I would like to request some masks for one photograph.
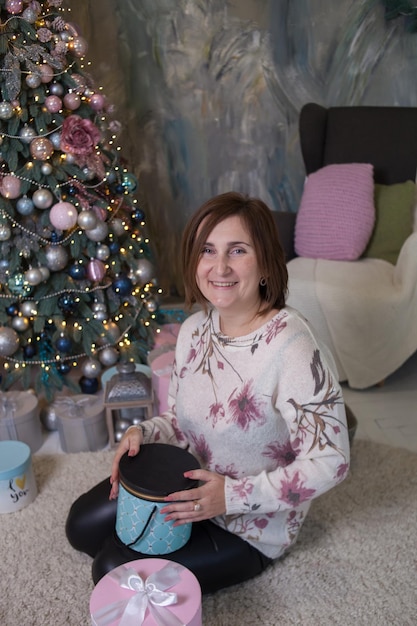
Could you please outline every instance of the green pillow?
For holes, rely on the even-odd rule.
[[[413,224],[413,211],[415,203],[415,183],[410,180],[403,183],[389,185],[375,184],[374,198],[376,213],[374,229],[363,257],[383,259],[395,265],[404,242],[412,232]]]

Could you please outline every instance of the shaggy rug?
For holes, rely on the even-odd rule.
[[[315,501],[295,547],[285,559],[276,563],[255,580],[203,598],[203,626],[274,626],[279,625],[330,626],[405,626],[417,624],[417,455],[404,450],[358,440],[353,444],[351,473],[344,483]],[[90,557],[74,551],[66,541],[64,525],[68,509],[74,499],[108,474],[112,452],[104,452],[36,456],[33,460],[39,493],[35,501],[20,512],[0,515],[0,625],[5,626],[83,626],[89,624],[89,598],[93,588]]]

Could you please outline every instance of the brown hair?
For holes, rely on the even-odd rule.
[[[207,301],[198,287],[196,280],[197,268],[204,245],[214,227],[227,218],[237,215],[241,217],[252,238],[261,274],[266,280],[266,285],[259,285],[261,299],[265,305],[261,311],[268,312],[273,308],[282,308],[285,304],[287,290],[288,276],[284,252],[279,241],[278,231],[271,211],[262,200],[246,196],[236,192],[227,192],[214,197],[204,203],[190,218],[183,233],[181,250],[182,260],[182,268],[185,292],[185,304],[189,309],[196,302],[206,309]]]

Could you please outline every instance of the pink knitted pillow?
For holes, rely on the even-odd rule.
[[[368,244],[373,230],[375,219],[373,165],[364,163],[328,165],[309,175],[306,181],[296,221],[295,232],[295,250],[298,256],[337,260],[354,260],[360,257]]]

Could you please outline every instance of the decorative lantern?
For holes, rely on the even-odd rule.
[[[121,439],[125,431],[130,425],[139,423],[145,419],[152,417],[153,413],[153,395],[151,378],[143,372],[136,371],[135,363],[121,363],[116,366],[119,372],[110,378],[105,387],[105,401],[106,417],[110,446],[114,447]]]

